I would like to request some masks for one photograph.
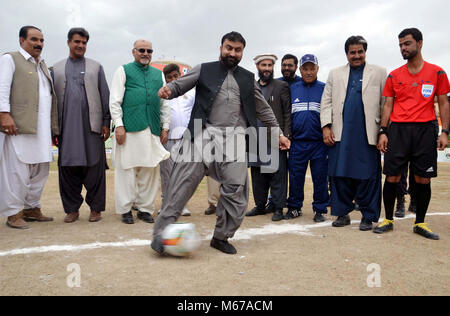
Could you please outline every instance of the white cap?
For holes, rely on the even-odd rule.
[[[263,60],[264,60],[268,59],[273,61],[274,65],[277,60],[278,59],[276,55],[272,54],[262,54],[257,56],[253,59],[255,63],[256,64],[257,64]]]

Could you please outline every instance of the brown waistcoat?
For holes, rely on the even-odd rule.
[[[37,65],[30,61],[26,60],[20,52],[9,53],[13,58],[15,65],[15,70],[12,82],[10,96],[10,113],[18,129],[18,134],[37,134],[37,129],[39,106],[39,81]],[[52,135],[59,135],[58,118],[57,102],[53,84],[47,67],[43,61],[40,64],[42,70],[50,83],[52,98],[51,121]]]

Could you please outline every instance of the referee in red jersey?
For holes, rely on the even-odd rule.
[[[384,168],[383,172],[386,176],[383,192],[383,198],[386,215],[386,219],[374,229],[374,233],[382,233],[392,230],[394,225],[393,215],[396,196],[396,188],[402,175],[408,169],[408,162],[412,164],[416,183],[415,188],[417,206],[416,219],[413,231],[427,238],[437,240],[440,236],[432,231],[425,222],[425,217],[431,197],[431,178],[437,177],[437,149],[444,150],[448,143],[450,112],[447,95],[450,91],[450,86],[448,78],[445,72],[441,67],[424,61],[421,52],[423,41],[422,33],[417,28],[410,28],[402,31],[398,36],[401,53],[407,64],[391,72],[387,78],[383,94],[386,98],[382,113],[381,127],[377,148],[384,153]],[[437,95],[442,125],[442,131],[439,137],[433,123],[436,119],[434,108],[434,99]]]

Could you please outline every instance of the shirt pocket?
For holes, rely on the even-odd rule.
[[[409,82],[403,82],[401,83],[394,83],[393,86],[396,98],[400,100],[404,100],[405,98],[409,98],[412,96],[416,95],[416,94],[420,88],[420,86],[418,85],[413,85],[413,83]]]

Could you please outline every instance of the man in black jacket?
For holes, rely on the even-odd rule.
[[[176,98],[196,86],[196,97],[188,129],[183,138],[183,143],[178,152],[179,157],[175,157],[175,163],[168,186],[167,198],[157,219],[153,232],[152,248],[159,253],[165,252],[161,236],[164,228],[176,221],[184,206],[194,193],[205,174],[220,182],[220,197],[216,211],[217,219],[216,227],[210,246],[228,254],[237,254],[236,249],[228,241],[234,234],[241,224],[248,205],[248,173],[245,152],[242,154],[242,139],[245,145],[246,127],[257,128],[257,117],[268,127],[279,127],[272,110],[265,100],[255,81],[252,73],[238,66],[245,47],[245,39],[238,32],[232,32],[223,36],[220,48],[220,61],[202,64],[194,67],[190,73],[160,89],[159,97],[167,99]],[[279,140],[281,149],[289,149],[290,141],[279,131]],[[207,152],[208,147],[214,149]]]
[[[248,163],[251,167],[252,182],[253,194],[256,206],[245,215],[247,216],[266,215],[266,207],[268,193],[270,188],[272,195],[272,203],[274,207],[274,213],[272,217],[272,221],[279,221],[283,219],[283,208],[286,204],[287,186],[287,152],[280,149],[278,168],[272,168],[258,158],[258,161]],[[259,75],[258,85],[261,89],[264,97],[272,109],[285,136],[290,137],[291,131],[291,107],[289,87],[288,83],[280,80],[274,80],[273,75],[274,65],[277,59],[275,55],[271,54],[257,55],[254,59]],[[258,136],[264,136],[258,142],[259,149],[263,154],[268,153],[272,150],[268,145],[264,133],[265,129],[262,129]],[[258,126],[263,126],[262,122],[258,121]]]

